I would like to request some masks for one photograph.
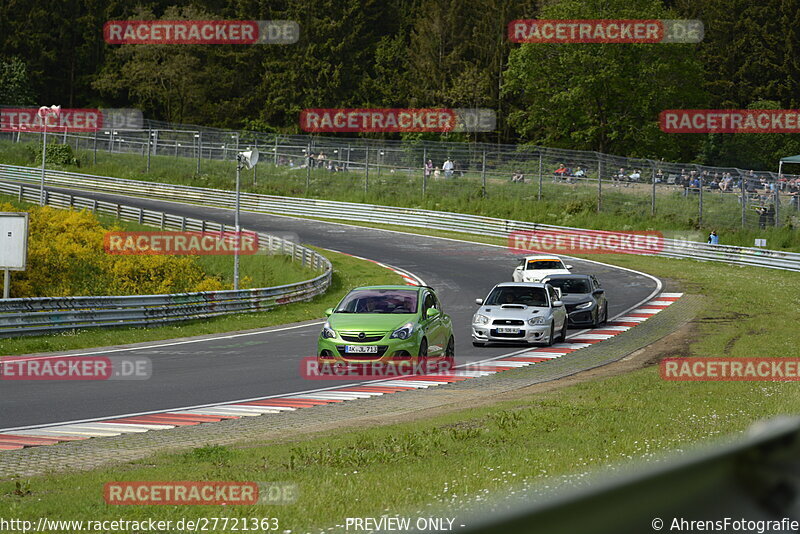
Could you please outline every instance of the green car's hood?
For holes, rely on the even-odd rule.
[[[380,313],[376,314],[360,313],[356,314],[342,313],[334,313],[329,318],[329,323],[334,330],[351,331],[358,331],[387,332],[395,330],[408,322],[416,322],[417,317],[415,313],[407,314],[388,314]]]

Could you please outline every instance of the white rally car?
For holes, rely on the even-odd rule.
[[[550,275],[561,274],[570,274],[571,265],[565,265],[559,257],[551,255],[534,255],[522,258],[519,264],[514,270],[512,277],[512,281],[517,282],[532,282],[537,283]]]

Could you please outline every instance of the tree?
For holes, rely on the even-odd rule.
[[[526,139],[545,145],[594,150],[635,156],[692,157],[700,140],[696,138],[671,136],[660,131],[658,119],[661,110],[688,107],[702,107],[705,97],[702,87],[702,69],[691,44],[608,44],[524,44],[512,51],[506,72],[504,91],[519,98],[519,109],[511,114],[509,120],[519,134]],[[656,0],[561,0],[544,7],[540,19],[660,19],[675,18]]]
[[[26,64],[17,57],[12,57],[7,60],[0,60],[0,105],[23,106],[34,105],[36,101],[31,87]]]

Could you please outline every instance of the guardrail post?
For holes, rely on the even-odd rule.
[[[597,203],[597,213],[601,212],[602,208],[602,159],[598,153],[598,180]]]
[[[201,233],[205,233],[206,231],[206,222],[203,218],[203,220],[201,220]]]
[[[162,229],[162,231],[165,227],[165,224],[166,216],[165,212],[161,212],[160,223],[160,229]]]
[[[121,218],[121,204],[116,204],[116,218],[119,219]]]
[[[539,150],[539,154],[538,177],[538,193],[537,200],[541,202],[542,196],[543,172],[543,156],[541,150]]]
[[[22,202],[24,197],[24,186],[20,185],[19,188],[18,198],[19,202]]]
[[[775,220],[774,224],[776,228],[780,226],[780,201],[778,184],[776,182],[775,185],[776,187],[774,200],[775,210]]]
[[[369,175],[369,145],[366,145],[365,166],[365,170],[364,193],[368,193]]]
[[[703,190],[704,180],[701,174],[698,179],[699,179],[699,187],[698,208],[699,212],[698,215],[699,217],[698,222],[698,226],[702,229],[703,221]]]
[[[426,194],[427,182],[427,147],[423,147],[423,166],[422,164],[423,171],[422,188],[422,192],[423,198]]]
[[[184,216],[182,216],[181,221],[181,225],[180,227],[181,231],[185,231],[186,229],[186,217]]]
[[[70,194],[69,197],[69,207],[70,211],[73,207],[74,201],[74,196]]]
[[[147,134],[147,157],[146,172],[150,173],[151,153],[151,142],[152,136],[151,129],[148,129]]]
[[[655,166],[653,166],[652,173],[652,186],[651,209],[651,216],[655,216],[656,208],[656,171]]]
[[[306,152],[306,165],[307,169],[306,176],[306,194],[310,193],[309,192],[310,186],[310,176],[311,166],[313,163],[313,159],[311,155],[311,144],[312,143],[308,142]]]
[[[143,224],[144,216],[144,210],[143,208],[139,208],[138,217],[138,222],[139,224]]]
[[[98,209],[98,201],[95,199],[93,199],[92,210],[93,213],[96,213]]]
[[[481,170],[482,188],[482,197],[486,198],[486,150],[484,149],[482,153],[482,166]]]
[[[93,150],[93,165],[96,165],[97,159],[97,147],[98,129],[94,129]],[[149,159],[148,162],[149,164]]]

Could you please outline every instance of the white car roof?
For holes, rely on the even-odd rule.
[[[527,256],[523,258],[527,261],[532,260],[541,260],[558,261],[562,261],[560,260],[562,259],[557,256],[535,255],[531,255],[533,256]]]

